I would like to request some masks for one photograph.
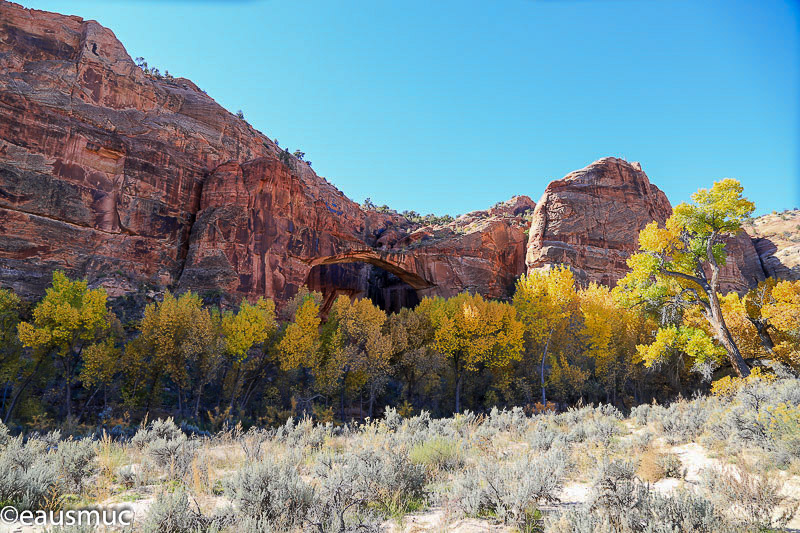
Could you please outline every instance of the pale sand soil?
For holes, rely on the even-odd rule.
[[[442,509],[432,509],[426,512],[407,516],[402,527],[395,523],[387,523],[387,531],[395,533],[440,532],[467,533],[480,532],[510,532],[514,529],[483,520],[471,519],[452,520]],[[656,439],[656,443],[664,451],[674,453],[680,458],[686,477],[682,480],[672,478],[662,479],[651,487],[662,494],[668,494],[680,488],[698,490],[701,482],[703,469],[724,466],[724,462],[711,457],[704,447],[694,442],[675,446],[667,446],[662,439]],[[560,503],[542,506],[543,510],[562,510],[588,502],[591,483],[567,482],[559,493]],[[786,496],[800,500],[800,477],[781,473],[785,480],[784,492]],[[800,531],[800,513],[788,525],[788,531]]]

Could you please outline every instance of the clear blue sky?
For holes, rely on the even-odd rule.
[[[357,202],[367,197],[400,210],[456,214],[485,207],[518,193],[538,199],[548,182],[607,154],[641,162],[650,179],[666,192],[673,204],[686,200],[694,190],[724,176],[740,179],[759,213],[800,206],[800,2],[787,0],[705,2],[612,0],[370,1],[147,1],[21,0],[25,6],[79,15],[111,27],[133,57],[144,56],[151,65],[191,79],[230,111],[242,109],[248,121],[285,147],[304,149],[316,170]]]

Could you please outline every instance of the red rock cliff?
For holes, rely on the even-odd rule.
[[[310,278],[313,267],[354,262],[380,267],[425,294],[452,294],[469,288],[496,297],[505,295],[514,278],[524,270],[524,223],[510,214],[485,214],[483,225],[464,231],[437,229],[434,234],[408,235],[420,227],[399,216],[365,212],[297,158],[283,156],[271,140],[225,110],[187,79],[153,79],[136,66],[112,32],[93,21],[27,9],[0,1],[0,183],[0,283],[33,298],[41,294],[55,268],[86,277],[118,296],[147,284],[160,288],[218,289],[250,297],[264,296],[285,299]]]
[[[672,213],[671,205],[663,192],[650,182],[639,163],[632,163],[608,156],[547,185],[534,213],[527,250],[526,263],[529,271],[556,263],[565,263],[573,267],[583,282],[593,281],[612,286],[628,272],[626,259],[638,249],[638,232],[653,220],[662,225]],[[722,290],[745,290],[765,278],[758,255],[749,236],[743,232],[728,240],[726,247],[729,258],[721,273]]]
[[[461,216],[449,225],[423,226],[395,213],[365,212],[303,162],[282,152],[270,139],[224,109],[187,79],[154,79],[136,66],[114,34],[94,21],[28,9],[0,0],[0,283],[34,299],[42,294],[56,268],[106,287],[113,297],[145,288],[222,290],[235,298],[267,296],[284,302],[304,283],[324,292],[329,301],[337,294],[371,296],[393,310],[426,295],[450,296],[466,289],[492,297],[508,297],[518,276],[528,269],[559,262],[571,264],[588,279],[614,284],[626,271],[625,259],[635,249],[638,230],[653,219],[663,222],[670,212],[668,200],[637,165],[606,157],[549,185],[538,205],[523,195],[489,209]],[[731,244],[734,258],[724,276],[729,288],[743,288],[763,277],[758,255],[746,235]],[[529,238],[529,217],[535,206]]]

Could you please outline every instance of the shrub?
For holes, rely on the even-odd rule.
[[[284,425],[280,427],[276,433],[276,440],[284,443],[288,446],[303,449],[309,448],[311,451],[319,449],[323,444],[332,431],[332,425],[328,424],[324,425],[315,424],[311,418],[306,416],[301,419],[295,424],[294,419],[290,417]]]
[[[528,420],[524,413],[523,409],[519,407],[515,407],[511,410],[500,410],[496,407],[492,407],[489,416],[482,422],[481,429],[487,428],[492,432],[509,431],[517,434],[521,434],[527,426]]]
[[[632,418],[640,425],[647,425],[651,414],[652,408],[651,404],[642,404],[636,406],[631,409],[630,416]]]
[[[543,454],[529,453],[521,457],[499,461],[492,458],[482,458],[477,465],[454,480],[451,496],[456,504],[466,515],[481,516],[492,513],[500,520],[506,523],[521,525],[528,523],[535,514],[537,504],[541,502],[554,502],[558,500],[556,493],[562,485],[566,464],[566,457],[562,450],[552,450]]]
[[[702,431],[710,412],[704,405],[702,400],[695,400],[690,402],[684,401],[675,402],[666,408],[657,406],[652,407],[652,412],[666,439],[671,444],[682,443],[696,438]]]
[[[409,453],[409,459],[413,464],[426,466],[432,472],[451,471],[462,467],[464,463],[463,452],[458,442],[444,437],[434,437],[424,442],[415,444]]]
[[[672,453],[661,453],[651,448],[644,453],[639,464],[638,473],[641,479],[650,482],[656,482],[666,477],[678,478],[682,478],[682,464],[678,456]]]
[[[528,437],[527,441],[532,450],[546,451],[556,446],[560,448],[568,446],[567,439],[561,432],[543,424],[538,424]]]
[[[253,463],[261,461],[263,458],[263,443],[268,440],[269,436],[267,432],[252,427],[240,440],[241,446],[245,454],[246,459],[248,463]]]
[[[614,461],[601,463],[596,474],[590,497],[590,507],[603,515],[607,516],[614,522],[618,522],[629,512],[642,506],[647,498],[648,489],[635,475],[636,469],[633,462],[616,460]]]
[[[144,449],[147,444],[160,439],[167,440],[178,440],[185,436],[178,427],[174,423],[172,417],[165,420],[159,419],[151,422],[149,426],[140,428],[130,442],[140,449]]]
[[[251,518],[276,528],[287,531],[300,524],[307,513],[312,501],[312,490],[300,477],[295,467],[288,464],[266,460],[253,464],[248,464],[225,483],[226,496],[235,503],[241,513]]]
[[[687,533],[691,532],[706,533],[733,533],[741,530],[727,522],[711,502],[701,496],[683,490],[668,497],[643,491],[635,506],[627,509],[622,509],[615,515],[595,512],[585,507],[577,510],[564,512],[552,517],[547,521],[545,529],[546,533]]]
[[[55,509],[60,507],[65,487],[59,475],[59,469],[52,452],[48,452],[43,442],[37,439],[31,439],[24,443],[22,436],[9,439],[0,456],[0,501],[21,509]]]
[[[736,516],[741,516],[747,526],[760,530],[774,528],[784,528],[794,515],[797,509],[797,501],[788,498],[782,494],[783,483],[778,476],[769,474],[755,475],[737,466],[725,466],[727,467],[709,469],[704,473],[703,480],[707,492],[718,499],[724,508],[731,509]],[[783,505],[783,511],[777,511]]]
[[[86,439],[80,440],[69,440],[61,442],[55,455],[55,459],[59,472],[60,478],[64,480],[67,489],[78,493],[81,491],[84,480],[89,478],[93,470],[93,466],[96,455],[96,451],[94,443],[90,440]]]
[[[150,508],[144,522],[142,530],[146,533],[190,533],[205,530],[210,521],[197,510],[190,505],[188,493],[181,489],[177,489],[173,492],[163,492],[157,496]]]
[[[319,481],[318,489],[315,493],[313,503],[305,520],[312,529],[328,533],[343,533],[353,531],[379,531],[380,521],[367,511],[367,505],[373,498],[370,483],[366,482],[367,470],[362,468],[360,460],[349,454],[336,460],[330,455],[322,456],[315,465],[314,474]]]

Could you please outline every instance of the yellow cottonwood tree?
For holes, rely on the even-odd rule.
[[[462,293],[449,299],[438,298],[426,298],[418,305],[418,312],[428,316],[434,328],[434,340],[436,348],[448,358],[453,370],[455,382],[455,411],[461,412],[461,392],[465,373],[477,371],[480,365],[485,365],[490,368],[502,369],[521,357],[523,347],[524,325],[517,319],[514,307],[505,303],[487,300],[480,296],[467,293]]]
[[[52,355],[62,370],[65,386],[65,409],[67,418],[72,417],[72,394],[73,382],[83,350],[101,338],[109,326],[109,311],[106,304],[107,295],[104,289],[89,289],[86,280],[70,280],[61,271],[55,271],[53,275],[51,287],[47,289],[44,297],[34,309],[32,322],[21,322],[18,326],[18,336],[24,346],[41,350]]]
[[[403,308],[397,313],[390,315],[388,319],[392,343],[393,361],[392,365],[396,374],[400,376],[405,386],[406,401],[413,403],[416,395],[420,388],[424,392],[428,389],[437,381],[446,362],[440,352],[434,347],[434,329],[429,317],[413,309]]]
[[[222,361],[222,349],[219,333],[220,314],[203,307],[201,298],[190,290],[177,298],[167,291],[162,301],[147,305],[140,327],[141,334],[126,347],[126,358],[132,372],[137,373],[140,378],[145,375],[149,381],[149,400],[153,396],[162,377],[169,377],[176,385],[178,390],[179,412],[184,410],[184,392],[187,387],[194,389],[195,398],[194,415],[198,416],[204,386],[212,379]]]
[[[594,362],[596,378],[603,386],[611,402],[616,402],[616,393],[623,388],[625,381],[632,374],[637,345],[646,334],[648,323],[646,317],[632,309],[624,308],[618,304],[610,289],[592,282],[587,288],[578,291],[578,297],[582,319],[580,333],[586,344],[586,353]]]
[[[281,340],[278,345],[279,363],[282,369],[287,370],[303,367],[309,368],[317,374],[320,370],[321,358],[321,347],[319,305],[314,298],[306,298],[299,306],[295,312],[293,322],[288,325]]]
[[[557,334],[570,327],[576,316],[578,305],[574,276],[567,266],[560,265],[550,270],[535,271],[527,275],[523,274],[517,282],[512,304],[516,310],[517,318],[522,322],[528,342],[540,355],[540,379],[543,406],[547,404],[545,386],[546,382],[545,365],[552,340]]]
[[[386,313],[367,299],[358,299],[352,302],[348,296],[339,296],[334,303],[329,314],[327,326],[331,331],[327,348],[329,369],[328,376],[341,381],[342,407],[346,389],[358,390],[366,386],[369,394],[368,405],[369,416],[372,416],[376,395],[384,385],[390,372],[390,360],[392,352],[391,335],[383,330],[387,319]]]
[[[778,331],[779,337],[774,351],[778,359],[796,369],[800,368],[800,281],[781,281],[776,284],[771,292],[771,297],[761,310],[762,317]]]
[[[743,188],[737,180],[724,179],[717,182],[709,189],[701,189],[692,196],[693,204],[683,203],[677,206],[663,229],[654,222],[646,226],[639,234],[639,252],[629,258],[628,263],[632,270],[619,284],[631,299],[663,309],[668,306],[697,307],[716,339],[725,349],[729,361],[739,376],[747,376],[750,371],[725,321],[720,302],[720,268],[726,261],[724,236],[734,235],[740,231],[742,222],[754,209],[754,204],[742,196]],[[662,337],[674,335],[674,331],[665,333]],[[709,353],[710,360],[715,353]]]
[[[10,407],[16,403],[15,401],[30,381],[30,377],[35,364],[23,357],[22,348],[17,332],[17,327],[21,319],[22,301],[12,290],[0,289],[0,381],[3,385],[3,407],[6,408],[2,419],[7,422],[11,411]],[[7,405],[4,399],[8,397],[9,388],[11,392],[11,400]]]
[[[224,341],[224,348],[233,372],[233,380],[230,394],[229,407],[232,411],[239,389],[240,380],[244,366],[257,366],[258,362],[248,360],[248,354],[253,347],[264,343],[277,332],[277,325],[274,301],[260,298],[254,305],[243,299],[237,312],[226,311],[222,313],[220,326]],[[264,356],[263,351],[259,356]]]

